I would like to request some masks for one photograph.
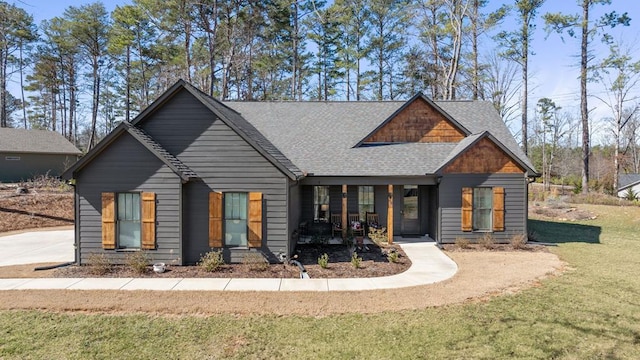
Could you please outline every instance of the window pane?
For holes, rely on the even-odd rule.
[[[225,246],[247,246],[247,226],[248,210],[247,193],[225,193]]]
[[[492,188],[475,188],[473,196],[473,226],[474,230],[491,230],[492,226]]]
[[[329,217],[329,186],[314,186],[314,220],[328,221]]]
[[[358,186],[358,204],[359,212],[361,220],[364,220],[367,212],[374,212],[374,186]]]
[[[140,248],[140,223],[131,221],[121,221],[119,224],[119,248]]]

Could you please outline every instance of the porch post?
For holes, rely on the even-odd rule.
[[[388,244],[392,244],[393,242],[393,189],[393,185],[388,185],[388,198],[387,221],[387,228],[388,240]]]
[[[347,227],[351,225],[347,224],[348,220],[347,213],[347,185],[343,184],[342,187],[342,220],[341,218],[342,226],[342,238],[345,239],[347,234]]]

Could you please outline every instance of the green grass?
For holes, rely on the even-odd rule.
[[[528,289],[515,295],[498,297],[489,302],[373,315],[343,315],[320,318],[294,316],[238,317],[230,315],[210,317],[173,317],[59,314],[35,311],[0,311],[0,359],[40,359],[135,358],[139,359],[256,358],[317,358],[412,359],[416,358],[451,359],[500,359],[523,358],[606,359],[637,358],[640,353],[640,208],[586,205],[600,216],[596,220],[571,223],[531,221],[531,228],[537,232],[540,240],[559,244],[552,248],[573,269],[561,276],[544,280],[541,286]]]

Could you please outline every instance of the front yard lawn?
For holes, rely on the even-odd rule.
[[[45,311],[0,311],[0,359],[48,358],[63,359],[109,358],[166,359],[231,358],[306,358],[411,359],[415,358],[460,359],[564,358],[568,359],[605,358],[637,358],[640,350],[640,207],[581,205],[598,215],[596,219],[573,222],[531,221],[531,229],[536,232],[539,241],[558,243],[551,250],[568,263],[569,270],[562,275],[543,280],[538,285],[516,293],[458,305],[375,314],[350,314],[323,316],[261,316],[240,314],[207,316],[163,316],[144,314],[103,314],[53,313]],[[488,280],[478,271],[478,281]],[[148,302],[158,293],[149,292]]]

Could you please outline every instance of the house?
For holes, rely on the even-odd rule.
[[[359,102],[219,102],[184,81],[179,81],[129,123],[122,123],[85,156],[65,172],[64,177],[75,181],[77,261],[84,263],[92,253],[107,252],[118,262],[131,250],[148,249],[155,261],[191,264],[212,248],[223,250],[226,261],[237,262],[248,252],[259,251],[271,261],[277,261],[279,255],[293,253],[300,224],[327,225],[331,214],[340,214],[343,224],[347,224],[347,214],[377,213],[381,224],[387,228],[389,241],[396,236],[428,235],[440,243],[453,243],[459,236],[475,240],[489,232],[498,242],[507,242],[514,234],[527,234],[527,183],[538,175],[490,103],[475,101],[433,101],[420,94],[407,101]]]
[[[0,128],[0,182],[16,182],[34,178],[39,175],[59,176],[65,169],[77,161],[81,153],[78,149],[60,134],[54,131],[42,130],[34,130],[7,128]]]
[[[640,174],[620,174],[619,179],[619,185],[617,191],[618,197],[625,198],[627,197],[629,193],[633,194],[635,198],[640,198]]]

